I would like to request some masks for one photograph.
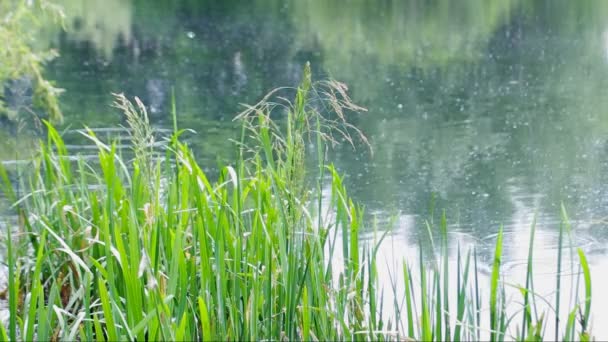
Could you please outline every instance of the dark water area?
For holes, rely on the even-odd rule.
[[[487,260],[499,226],[504,226],[507,269],[525,273],[528,235],[534,217],[537,222],[537,265],[552,265],[555,258],[562,203],[571,220],[573,241],[588,253],[596,285],[606,280],[601,270],[608,267],[608,2],[598,1],[375,1],[328,2],[318,1],[109,1],[64,0],[67,32],[63,32],[50,24],[43,34],[45,46],[57,48],[61,56],[47,68],[47,77],[66,90],[62,98],[67,128],[95,127],[106,128],[124,125],[120,112],[110,107],[113,91],[139,97],[147,104],[152,123],[159,128],[172,128],[171,97],[175,92],[179,126],[198,132],[186,137],[203,162],[211,170],[219,159],[229,164],[235,147],[230,141],[239,131],[232,119],[245,103],[254,103],[274,87],[297,85],[304,62],[311,61],[315,79],[331,76],[348,84],[354,101],[369,109],[351,120],[369,137],[374,153],[345,146],[332,151],[332,160],[343,174],[351,195],[366,208],[370,231],[392,229],[392,245],[382,250],[388,257],[399,258],[407,255],[427,233],[424,223],[434,206],[435,218],[445,209],[455,249],[458,243],[476,245]],[[17,158],[14,145],[32,144],[34,136],[16,137],[13,129],[0,129],[0,158],[6,163]],[[78,153],[86,153],[85,142],[77,134],[65,135]],[[596,323],[608,312],[597,306]],[[608,336],[597,323],[597,336]],[[601,292],[593,302],[602,303]]]

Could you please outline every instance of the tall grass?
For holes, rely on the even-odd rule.
[[[524,296],[524,314],[521,335],[507,335],[513,318],[507,315],[504,282],[500,280],[502,233],[498,234],[489,295],[489,326],[485,327],[476,252],[467,252],[463,258],[458,250],[457,267],[452,269],[448,258],[447,221],[444,215],[440,223],[441,241],[438,259],[429,261],[420,254],[418,272],[413,271],[408,260],[403,263],[403,278],[393,280],[394,313],[388,316],[376,259],[380,242],[368,250],[359,245],[359,233],[364,222],[361,210],[349,197],[338,171],[326,161],[326,148],[341,138],[352,141],[352,134],[364,138],[345,118],[348,112],[362,110],[350,101],[344,85],[336,81],[312,82],[309,65],[298,88],[277,90],[239,115],[243,128],[234,165],[222,167],[216,180],[210,180],[195,159],[193,151],[179,139],[184,132],[176,129],[162,149],[156,149],[144,105],[137,101],[135,105],[119,94],[115,105],[124,111],[133,136],[134,156],[131,160],[113,143],[104,143],[90,130],[84,134],[98,146],[98,159],[95,165],[71,158],[61,137],[52,125],[47,125],[48,139],[35,160],[27,196],[17,198],[6,170],[0,168],[4,189],[20,217],[19,236],[7,239],[11,285],[9,290],[11,318],[7,333],[0,325],[1,336],[15,340],[292,340],[478,340],[490,335],[491,339],[543,339],[536,328],[544,323],[530,314],[535,295],[531,280],[521,289]],[[572,304],[565,338],[588,336],[587,324],[591,302],[590,273],[584,255],[579,251],[586,292],[585,301]],[[305,175],[308,144],[315,143],[318,168],[312,178]],[[294,94],[291,102],[284,100],[285,92]],[[583,309],[577,326],[575,318],[579,308]],[[532,278],[531,249],[528,276]],[[274,121],[271,116],[284,115],[284,119]],[[451,274],[456,274],[456,288],[452,282]],[[326,188],[331,189],[329,197],[323,194]]]

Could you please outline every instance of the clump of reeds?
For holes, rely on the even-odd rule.
[[[363,290],[359,262],[351,257],[339,274],[340,284],[333,283],[336,274],[330,263],[337,230],[348,232],[353,239],[344,253],[358,254],[357,236],[360,212],[348,198],[335,169],[324,165],[324,145],[335,133],[350,137],[343,111],[356,109],[339,83],[314,86],[307,66],[302,84],[293,90],[294,100],[283,104],[280,110],[287,115],[280,126],[270,119],[270,99],[251,108],[239,116],[245,122],[240,157],[234,165],[221,168],[218,180],[211,181],[196,162],[190,149],[178,139],[180,131],[169,137],[163,160],[150,158],[152,133],[142,103],[131,104],[124,96],[117,96],[116,106],[125,112],[133,137],[135,159],[126,161],[114,143],[103,143],[91,130],[86,134],[99,148],[97,165],[89,165],[83,160],[71,161],[60,134],[48,124],[48,140],[35,160],[30,194],[23,199],[11,198],[22,214],[23,229],[35,251],[35,255],[24,255],[11,248],[8,253],[12,271],[10,298],[21,301],[12,310],[8,338],[15,339],[19,330],[25,339],[91,339],[172,340],[337,339],[347,337],[366,327],[363,306],[366,294]],[[333,195],[326,207],[320,192],[307,184],[303,175],[306,141],[314,137],[320,151],[319,184],[329,174]],[[319,208],[329,207],[340,214],[329,220],[321,219],[329,216],[311,209],[311,198]],[[322,103],[337,111],[337,119],[322,115]],[[18,261],[20,257],[32,258],[35,262],[27,269]]]
[[[433,268],[420,261],[418,280],[406,261],[403,270],[404,293],[392,293],[395,299],[404,296],[404,306],[395,301],[394,317],[386,318],[377,272],[377,246],[365,250],[358,245],[363,222],[361,209],[349,198],[337,171],[326,160],[325,148],[342,137],[349,141],[362,134],[346,121],[346,113],[363,109],[350,102],[344,85],[335,81],[313,82],[308,64],[301,84],[295,89],[282,89],[281,94],[292,91],[292,101],[270,95],[241,114],[243,128],[235,164],[221,168],[218,179],[210,180],[197,162],[188,146],[179,140],[181,132],[176,129],[161,152],[152,148],[153,134],[140,101],[134,107],[124,96],[117,96],[117,106],[126,113],[133,137],[135,159],[125,160],[115,144],[102,142],[91,130],[86,135],[99,147],[96,165],[71,158],[59,133],[48,123],[48,138],[35,161],[28,195],[17,199],[6,171],[0,168],[4,189],[20,218],[20,239],[8,238],[10,321],[7,329],[0,325],[0,338],[14,340],[347,340],[446,340],[481,339],[481,331],[489,331],[493,341],[511,337],[505,333],[512,321],[505,316],[504,286],[500,280],[501,234],[498,235],[490,289],[490,326],[482,327],[476,253],[467,253],[463,262],[458,254],[458,284],[448,284],[447,239],[442,240],[441,255]],[[590,302],[590,288],[585,303],[574,303],[563,339],[586,336]],[[531,283],[522,288],[525,299],[521,339],[542,338],[541,320],[528,314],[535,295]],[[311,141],[317,148],[317,181],[309,184],[304,174],[306,149]],[[454,285],[458,293],[455,312],[446,294]],[[583,308],[580,329],[576,330],[575,318],[578,307]],[[585,284],[589,284],[587,263],[581,253]],[[322,187],[331,187],[331,197],[323,197]],[[332,261],[338,252],[343,262],[339,267]],[[274,121],[270,115],[277,112],[285,116]],[[152,153],[161,153],[164,158],[152,158]],[[445,219],[440,226],[447,232]]]
[[[536,223],[532,223],[530,232],[525,284],[515,284],[505,281],[502,268],[503,248],[503,229],[498,229],[489,276],[484,276],[479,267],[476,249],[464,253],[458,245],[455,262],[449,260],[448,241],[448,225],[444,212],[438,225],[440,246],[434,246],[431,232],[435,229],[431,220],[427,224],[433,252],[431,258],[424,258],[421,246],[417,273],[408,260],[403,260],[403,293],[396,294],[401,301],[395,301],[394,316],[401,336],[428,341],[481,341],[485,340],[496,341],[512,340],[527,341],[558,340],[590,340],[591,274],[585,255],[580,248],[575,250],[571,242],[565,243],[565,236],[569,234],[569,222],[565,211],[562,207],[562,222],[560,226],[556,260],[557,268],[554,296],[541,296],[534,286],[534,247]],[[570,249],[570,265],[572,274],[565,273],[562,267],[564,260],[561,252],[565,249]],[[570,301],[566,313],[560,308],[561,292],[567,290]],[[521,299],[507,296],[508,288],[521,295]],[[565,289],[562,283],[564,277],[574,280]],[[483,286],[481,278],[487,278],[488,284]],[[554,331],[547,332],[550,322]],[[579,290],[582,275],[583,288]],[[484,297],[482,291],[488,292]]]

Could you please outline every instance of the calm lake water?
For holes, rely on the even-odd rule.
[[[67,91],[62,98],[68,128],[95,127],[117,127],[123,123],[120,113],[110,107],[113,92],[142,97],[156,126],[170,128],[171,88],[176,92],[179,126],[199,132],[187,138],[211,171],[218,158],[230,163],[236,130],[231,118],[242,109],[239,103],[253,103],[273,87],[298,84],[303,63],[311,61],[316,79],[329,76],[348,83],[355,101],[369,109],[352,120],[369,137],[375,153],[343,147],[333,152],[332,160],[344,175],[352,197],[365,206],[371,227],[393,230],[381,253],[391,260],[417,255],[417,241],[428,234],[423,221],[430,218],[430,207],[447,212],[454,255],[458,243],[475,245],[488,265],[495,236],[501,224],[505,231],[506,274],[519,282],[525,269],[529,231],[534,216],[538,221],[535,257],[539,278],[536,289],[549,296],[553,290],[557,240],[562,202],[572,222],[572,239],[588,253],[596,290],[607,284],[608,261],[608,1],[394,1],[352,1],[348,3],[320,1],[262,1],[252,2],[112,0],[55,0],[65,6],[67,33],[50,26],[42,32],[46,46],[57,48],[61,56],[49,66],[47,76]],[[0,160],[23,159],[36,137],[7,128],[0,128]],[[594,290],[595,336],[608,338],[608,327],[599,323],[608,320],[607,294]],[[76,133],[65,135],[76,154],[88,152]]]

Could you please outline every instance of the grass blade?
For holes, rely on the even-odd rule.
[[[498,331],[499,327],[499,321],[502,315],[498,308],[499,292],[499,286],[500,270],[502,254],[502,248],[503,230],[501,226],[499,230],[495,248],[494,259],[492,269],[491,277],[490,300],[490,341],[497,341],[500,337],[502,331]]]

